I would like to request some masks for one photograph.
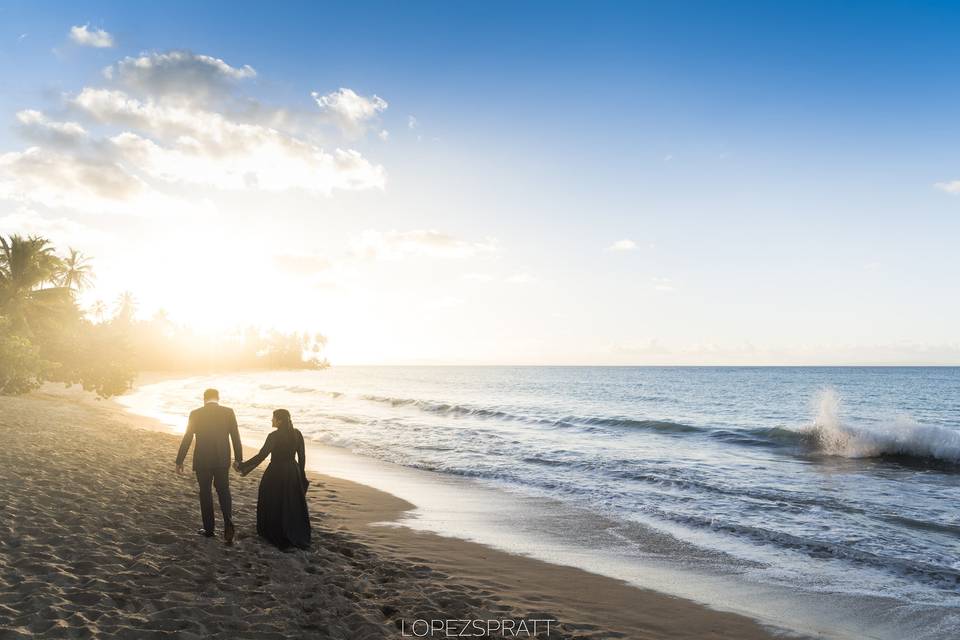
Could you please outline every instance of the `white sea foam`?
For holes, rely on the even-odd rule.
[[[839,394],[833,389],[828,388],[821,391],[816,397],[814,403],[816,415],[813,423],[800,429],[802,433],[813,438],[823,453],[851,458],[864,458],[895,455],[934,459],[954,463],[960,463],[960,432],[935,425],[921,425],[907,415],[896,415],[886,423],[857,426],[845,423],[840,420],[842,404]]]

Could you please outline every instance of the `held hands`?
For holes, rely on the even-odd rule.
[[[243,476],[248,475],[243,472],[240,461],[235,461],[233,464],[233,468]],[[184,471],[184,467],[183,463],[176,463],[176,473],[183,475]]]

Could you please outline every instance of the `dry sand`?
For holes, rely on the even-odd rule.
[[[178,437],[143,428],[149,419],[130,416],[113,402],[97,401],[85,393],[50,386],[27,397],[0,399],[0,638],[334,638],[351,639],[401,637],[401,623],[409,636],[417,619],[490,620],[557,619],[540,638],[668,638],[753,640],[773,636],[750,619],[570,568],[503,553],[475,544],[400,527],[369,525],[394,519],[411,505],[390,495],[359,484],[313,473],[309,499],[315,541],[310,551],[283,553],[255,537],[255,507],[259,470],[246,478],[231,474],[238,539],[233,547],[196,535],[199,519],[195,477],[172,473]],[[532,637],[495,633],[489,637]]]

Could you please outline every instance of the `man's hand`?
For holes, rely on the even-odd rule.
[[[182,475],[184,472],[183,463],[177,463],[176,466],[176,471],[177,473]]]
[[[241,471],[241,461],[237,460],[235,460],[233,464],[233,467],[235,471],[243,473]]]

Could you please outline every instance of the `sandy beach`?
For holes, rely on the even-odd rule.
[[[750,640],[773,636],[752,620],[578,570],[496,551],[480,545],[396,526],[375,526],[395,519],[412,505],[379,490],[315,473],[308,497],[314,535],[312,550],[283,554],[255,536],[256,489],[262,468],[246,478],[231,474],[238,539],[233,547],[195,535],[199,524],[195,478],[172,472],[178,438],[149,428],[149,419],[127,414],[114,402],[100,401],[81,391],[50,385],[26,397],[0,397],[0,502],[4,515],[0,530],[0,638],[331,638],[354,639],[415,636],[416,620],[513,621],[553,620],[548,631],[541,622],[536,638],[723,638]],[[531,634],[496,631],[485,637],[535,637]]]

